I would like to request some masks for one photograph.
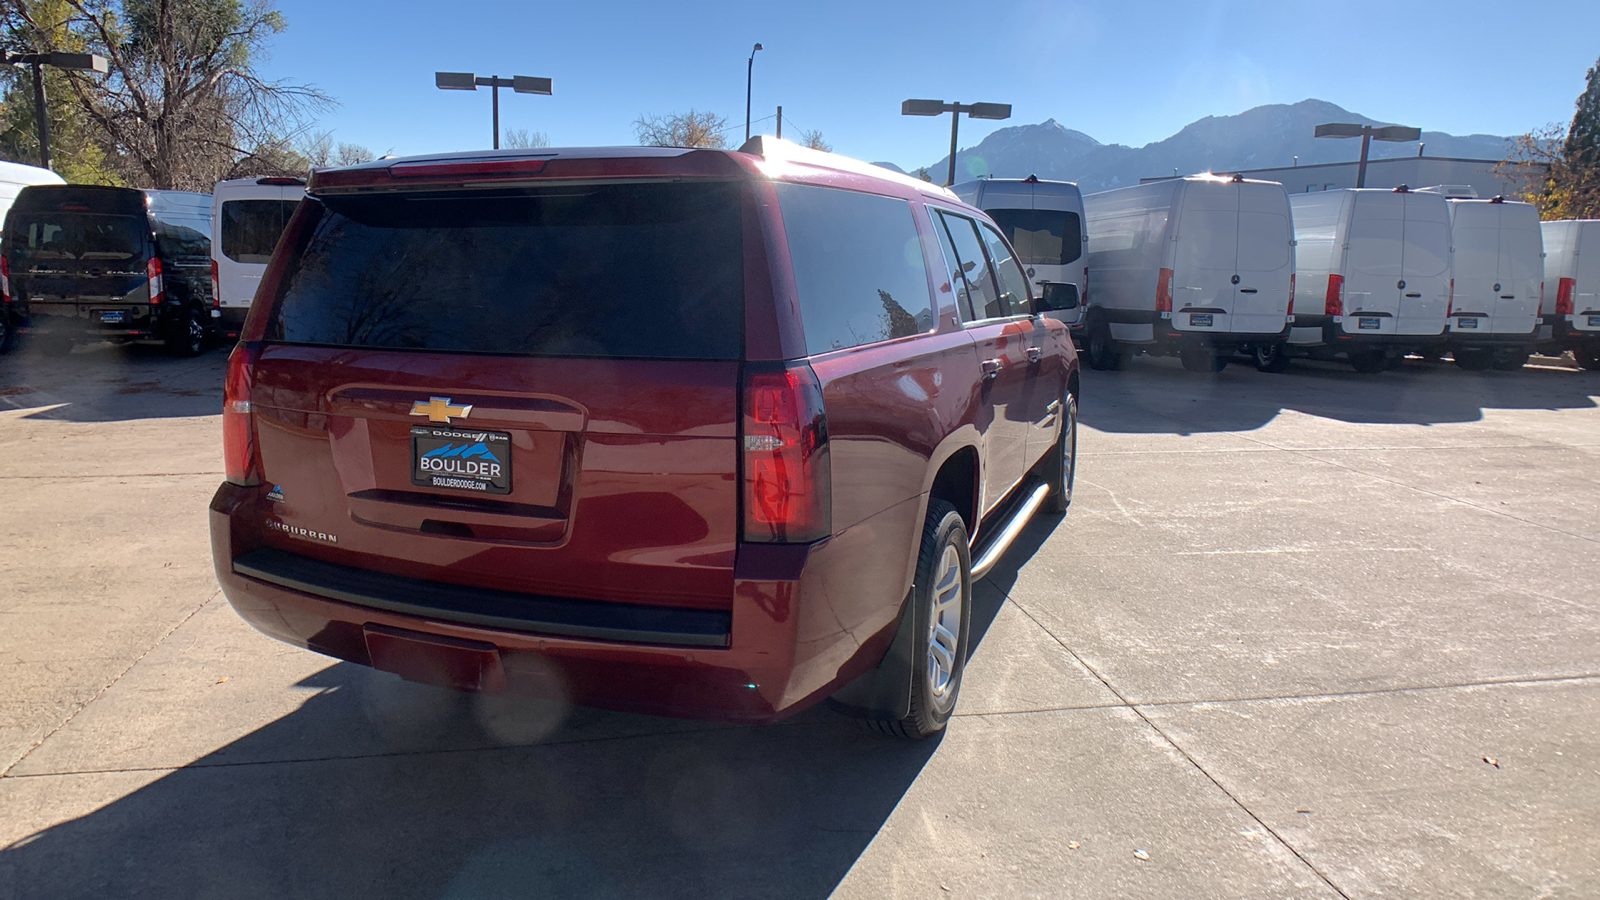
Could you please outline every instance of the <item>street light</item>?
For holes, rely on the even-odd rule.
[[[1011,114],[1011,104],[985,103],[962,104],[958,102],[947,102],[935,100],[910,99],[902,102],[902,115],[919,116],[936,116],[948,112],[952,113],[951,145],[946,186],[954,184],[959,116],[965,112],[969,118],[999,120],[1008,119]]]
[[[436,87],[442,90],[463,90],[474,91],[479,86],[490,86],[492,95],[493,149],[500,149],[498,89],[510,87],[516,93],[552,95],[552,78],[517,76],[508,79],[496,76],[476,76],[472,73],[436,72]]]
[[[33,80],[37,122],[39,131],[41,168],[51,168],[50,139],[45,90],[41,69],[46,65],[68,70],[91,71],[103,74],[108,72],[107,60],[99,55],[88,54],[52,52],[48,53],[9,55],[0,54],[6,64],[19,64],[31,66]]]
[[[755,53],[763,49],[762,43],[755,43],[747,64],[747,101],[745,131],[745,140],[749,141],[751,128],[751,88],[753,72],[753,61]]]
[[[1420,128],[1396,125],[1375,127],[1348,123],[1328,123],[1315,126],[1314,138],[1351,138],[1360,137],[1362,141],[1356,188],[1365,187],[1365,177],[1371,140],[1391,142],[1405,142],[1418,141],[1421,136]]]

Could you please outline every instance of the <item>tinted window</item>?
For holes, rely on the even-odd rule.
[[[156,223],[156,233],[162,254],[169,257],[209,257],[210,251],[209,220],[179,219],[171,219]]]
[[[299,200],[254,199],[227,201],[221,205],[219,228],[222,254],[235,262],[261,264],[268,262],[279,237]]]
[[[737,359],[741,351],[743,311],[742,239],[738,184],[597,185],[465,194],[416,194],[324,199],[312,235],[290,263],[285,287],[269,322],[268,338],[291,342],[421,350],[601,357]]]
[[[88,213],[17,210],[11,215],[7,251],[14,263],[30,260],[81,260],[122,261],[143,257],[145,250],[147,223],[140,217],[121,215],[103,215]]]
[[[928,331],[934,327],[924,254],[909,201],[813,186],[778,184],[777,189],[793,267],[808,351],[815,354]]]
[[[1015,248],[1020,262],[1025,265],[1065,265],[1078,259],[1082,252],[1082,235],[1080,219],[1076,213],[1053,210],[995,209],[987,211]]]
[[[946,264],[945,272],[950,280],[940,287],[940,291],[954,291],[959,315],[963,321],[971,321],[977,318],[974,312],[972,298],[972,291],[961,268],[958,256],[951,241],[948,230],[942,219],[934,215],[934,228],[940,244]]]
[[[997,231],[984,223],[981,229],[1002,290],[996,311],[991,311],[990,316],[1028,315],[1030,311],[1028,284],[1024,272],[1014,257],[1011,249]]]
[[[1000,311],[999,295],[978,235],[976,223],[972,219],[940,210],[939,218],[947,230],[959,264],[967,280],[970,295],[962,305],[963,314],[969,321],[1003,315]]]

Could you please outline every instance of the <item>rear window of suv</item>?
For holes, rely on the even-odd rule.
[[[319,200],[323,210],[311,236],[293,260],[267,330],[267,339],[293,343],[489,354],[631,358],[738,359],[742,347],[743,271],[739,184],[730,182],[564,186],[512,191],[396,194]]]

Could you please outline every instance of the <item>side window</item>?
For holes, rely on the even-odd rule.
[[[1009,246],[996,230],[984,223],[981,227],[1002,289],[999,306],[1001,316],[1027,315],[1031,312],[1030,295],[1025,274]]]
[[[977,231],[977,224],[973,219],[940,210],[939,215],[948,229],[960,266],[965,274],[971,290],[970,300],[963,310],[965,316],[969,305],[972,315],[967,321],[1001,316],[999,301],[1000,293],[995,283]]]
[[[972,290],[963,271],[957,254],[952,244],[947,226],[938,212],[930,207],[929,211],[946,263],[946,273],[950,279],[945,286],[954,292],[958,313],[962,321],[973,321],[976,317],[973,310]]]
[[[814,354],[930,331],[935,327],[932,298],[928,286],[927,265],[909,201],[887,197],[808,185],[778,184],[776,188],[787,237],[808,351]]]

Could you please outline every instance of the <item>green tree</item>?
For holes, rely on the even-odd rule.
[[[52,149],[52,168],[70,183],[123,184],[115,165],[89,117],[73,99],[67,74],[55,68],[43,67]],[[34,0],[25,4],[5,7],[0,14],[4,36],[0,40],[8,52],[16,53],[53,51],[84,52],[88,45],[69,27],[76,12],[67,0]],[[40,164],[39,132],[31,69],[21,67],[0,69],[0,156],[33,165]]]
[[[1528,186],[1518,193],[1518,198],[1533,203],[1545,220],[1600,217],[1600,62],[1588,69],[1585,89],[1577,99],[1574,117],[1569,125],[1553,124],[1515,138],[1511,152],[1498,169],[1499,173]]]

